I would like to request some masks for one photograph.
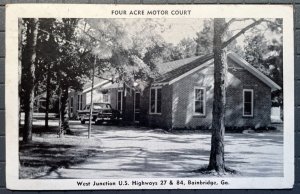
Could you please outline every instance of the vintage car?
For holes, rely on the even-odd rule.
[[[108,122],[117,122],[121,119],[121,115],[119,111],[117,110],[112,109],[111,105],[108,103],[93,103],[92,117],[92,121],[93,121],[97,124],[104,122],[104,121]],[[85,124],[86,121],[89,121],[90,109],[90,105],[86,105],[84,109],[80,111],[78,111],[78,117],[82,124]]]

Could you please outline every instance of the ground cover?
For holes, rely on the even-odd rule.
[[[210,133],[185,133],[167,132],[163,130],[129,126],[99,125],[93,125],[92,138],[87,140],[87,125],[80,124],[79,121],[72,121],[70,126],[75,135],[67,135],[59,139],[56,133],[34,133],[34,142],[31,144],[20,144],[20,178],[101,178],[172,177],[195,177],[212,176],[193,172],[208,163],[210,147]],[[227,133],[225,136],[225,158],[227,166],[238,171],[238,174],[229,176],[245,176],[262,177],[283,176],[283,134],[281,130],[259,133]],[[55,131],[56,122],[52,120],[51,127]]]

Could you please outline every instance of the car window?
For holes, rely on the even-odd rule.
[[[103,109],[101,105],[94,105],[93,108],[97,110],[102,109]]]
[[[103,109],[111,109],[111,108],[110,104],[94,104],[93,108],[96,110]]]

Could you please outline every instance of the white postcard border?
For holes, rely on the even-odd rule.
[[[293,7],[286,5],[82,5],[70,4],[72,5],[52,4],[12,4],[6,6],[6,59],[5,78],[6,136],[6,180],[7,188],[18,190],[57,190],[116,189],[256,189],[279,188],[292,188],[294,183],[294,54]],[[248,177],[246,178],[241,177],[231,178],[226,177],[214,178],[199,177],[199,178],[171,178],[121,179],[64,179],[30,180],[19,179],[19,171],[18,148],[19,144],[18,131],[18,24],[18,18],[27,18],[25,17],[52,18],[50,17],[61,18],[65,17],[80,18],[186,18],[235,18],[248,18],[252,17],[261,18],[283,18],[284,25],[283,32],[283,47],[284,53],[283,57],[284,65],[284,137],[284,175],[281,179],[275,177],[269,178]],[[209,186],[209,185],[198,186],[186,185],[175,185],[142,186],[124,185],[93,187],[91,186],[79,187],[76,181],[104,181],[116,182],[120,181],[132,181],[136,180],[151,181],[158,181],[162,180],[173,181],[183,180],[186,184],[188,180],[201,181],[209,180],[218,182],[218,185]],[[164,10],[191,10],[191,15],[180,16],[176,15],[158,16],[151,16],[147,15],[139,16],[133,16],[125,15],[115,16],[111,15],[111,9],[128,10],[132,10],[136,9],[145,10],[157,9]],[[229,185],[222,185],[221,180],[229,182]]]

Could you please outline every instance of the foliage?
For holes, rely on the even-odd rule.
[[[196,55],[196,50],[199,46],[193,39],[189,38],[183,38],[176,46],[174,50],[177,54],[177,57],[174,57],[173,55],[174,60],[176,60],[176,58],[180,59],[187,58],[191,57]]]
[[[279,85],[283,87],[283,45],[282,38],[283,40],[282,27],[282,19],[275,19],[271,21],[268,20],[267,25],[267,29],[263,30],[259,29],[255,31],[258,33],[248,35],[245,39],[244,53],[244,57],[246,61],[247,61],[263,73],[269,77]],[[280,91],[276,91],[272,92],[272,106],[283,106],[283,101],[282,90]]]
[[[245,40],[246,46],[245,44],[244,50],[245,54],[244,55],[245,60],[255,67],[256,68],[265,74],[268,75],[270,74],[269,69],[266,64],[264,56],[267,54],[268,50],[268,44],[266,39],[262,34],[258,34],[258,35],[251,36],[247,36]]]
[[[58,56],[59,55],[58,50],[58,45],[56,40],[53,34],[57,33],[56,31],[58,23],[56,19],[48,19],[42,18],[39,20],[40,24],[39,29],[37,46],[36,75],[36,95],[40,95],[46,91],[48,86],[48,91],[53,95],[56,89],[57,80],[54,78],[57,76],[57,72],[53,71],[53,67]],[[47,79],[50,79],[48,84]]]
[[[46,89],[46,78],[49,72],[51,79],[50,86],[53,94],[58,89],[57,85],[67,85],[75,89],[81,89],[84,80],[81,77],[86,74],[90,68],[90,64],[88,61],[88,55],[80,48],[83,47],[77,44],[77,39],[75,31],[78,20],[76,19],[63,19],[61,20],[48,18],[46,19],[39,19],[39,24],[38,39],[36,51],[37,52],[35,78],[36,76],[35,85],[37,86],[35,91],[36,95],[42,94]],[[25,53],[28,33],[28,19],[23,19],[22,23],[24,28],[22,38],[22,61],[26,60],[27,54]],[[22,72],[22,84],[21,97],[26,86],[26,80],[27,76],[26,72]],[[21,68],[25,68],[23,64]]]
[[[58,44],[58,50],[57,63],[54,67],[54,70],[58,73],[57,77],[61,87],[65,86],[71,88],[75,90],[80,90],[84,83],[83,76],[88,74],[91,67],[91,61],[89,53],[87,50],[83,49],[81,45],[77,43],[78,40],[76,30],[78,23],[79,19],[72,18],[74,19],[63,19],[61,20],[57,30],[58,30],[57,40]]]
[[[246,61],[247,61],[266,75],[272,78],[278,84],[282,86],[282,66],[283,62],[282,57],[283,57],[282,38],[282,19],[274,19],[270,20],[264,19],[265,25],[258,26],[252,30],[254,32],[248,35],[247,35],[244,41],[245,44],[244,49],[244,57]]]
[[[32,18],[28,19],[26,25],[27,29],[22,32],[26,32],[26,43],[22,48],[22,55],[25,54],[25,55],[21,60],[21,64],[22,74],[21,78],[23,81],[21,84],[22,89],[24,89],[19,92],[24,95],[22,96],[24,104],[24,110],[25,114],[24,119],[23,142],[32,142],[32,120],[34,104],[34,95],[36,75],[35,74],[36,64],[35,66],[36,56],[36,51],[38,34],[39,24],[39,20],[36,18]],[[18,31],[21,32],[23,31]]]
[[[204,22],[203,29],[200,31],[196,33],[196,36],[195,41],[197,45],[196,48],[196,54],[197,56],[201,56],[207,54],[212,53],[213,45],[213,24],[212,20],[204,20]]]
[[[160,56],[159,54],[163,48],[163,42],[161,38],[153,29],[157,28],[158,24],[151,20],[147,22],[139,23],[134,31],[129,31],[127,22],[134,22],[132,21],[127,21],[120,19],[84,19],[82,23],[80,39],[91,51],[91,52],[97,60],[96,69],[98,69],[98,76],[112,79],[112,81],[122,81],[128,85],[133,85],[134,82],[142,82],[150,78],[155,76],[155,65],[159,60]],[[152,33],[145,33],[145,31],[152,31]]]

